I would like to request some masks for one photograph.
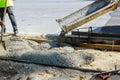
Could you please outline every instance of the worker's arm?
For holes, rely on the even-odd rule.
[[[5,25],[3,21],[0,21],[0,25]]]

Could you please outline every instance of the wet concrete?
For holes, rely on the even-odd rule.
[[[7,39],[5,41],[6,53],[3,55],[9,57],[13,57],[17,59],[24,60],[26,60],[39,63],[42,64],[52,65],[59,66],[72,67],[76,67],[80,68],[83,65],[87,65],[91,63],[95,59],[94,55],[90,53],[84,52],[75,51],[73,47],[68,45],[69,46],[60,47],[62,48],[56,47],[55,48],[55,44],[57,47],[57,43],[55,42],[49,42],[37,43],[37,42],[24,39],[13,38]]]

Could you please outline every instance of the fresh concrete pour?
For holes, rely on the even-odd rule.
[[[51,42],[45,43],[47,42],[40,43],[36,43],[38,42],[22,39],[16,39],[14,38],[12,39],[13,38],[5,40],[6,54],[4,54],[4,56],[17,58],[18,59],[24,60],[28,60],[39,63],[44,64],[55,65],[59,66],[74,67],[81,67],[82,65],[86,65],[92,62],[93,60],[94,62],[94,58],[95,58],[93,54],[89,53],[82,52],[76,51],[75,51],[73,47],[69,45],[63,46],[65,47],[61,47],[59,48],[55,46],[57,46],[57,42]]]
[[[29,40],[24,39],[20,39],[12,37],[10,38],[6,38],[4,43],[6,44],[4,45],[6,50],[2,52],[1,51],[1,56],[8,57],[21,60],[26,60],[38,63],[52,65],[59,66],[72,67],[76,67],[80,68],[83,65],[87,65],[94,61],[95,56],[89,53],[87,53],[76,51],[75,51],[73,47],[67,44],[66,43],[64,47],[57,47],[57,42],[52,41],[50,42],[37,43],[37,42]],[[2,80],[5,78],[8,80],[44,80],[71,80],[87,79],[92,75],[84,73],[77,71],[66,69],[60,69],[60,70],[56,68],[49,67],[45,67],[34,65],[31,64],[31,65],[19,63],[14,63],[9,61],[3,62],[5,61],[0,61],[0,64],[5,66],[0,66],[4,73],[0,73],[4,76],[1,76],[0,79]],[[11,75],[13,74],[16,75],[9,78],[10,77],[5,77],[4,74]],[[70,76],[74,75],[72,76],[75,76],[70,79]],[[38,72],[39,70],[39,74],[38,74],[37,70]],[[5,72],[9,72],[8,74]],[[33,73],[33,72],[37,72],[37,73]],[[80,76],[82,77],[79,77]]]

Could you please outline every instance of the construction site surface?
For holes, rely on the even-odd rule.
[[[118,0],[96,0],[96,1],[89,5],[80,9],[69,15],[61,19],[56,20],[59,24],[61,28],[61,32],[59,36],[51,35],[28,34],[22,34],[20,33],[16,36],[11,35],[13,34],[8,33],[1,35],[0,50],[0,80],[119,80],[120,78],[120,60],[119,56],[120,52],[120,33],[114,32],[106,32],[104,28],[111,29],[113,29],[117,27],[120,27],[119,25],[112,26],[102,27],[100,32],[96,32],[93,26],[88,27],[87,31],[85,32],[81,31],[81,29],[73,30],[88,22],[110,11],[114,10],[118,7],[120,6],[120,1]],[[65,35],[70,32],[71,30],[71,35]]]

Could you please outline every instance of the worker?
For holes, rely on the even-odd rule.
[[[13,29],[14,35],[18,34],[18,30],[16,21],[13,11],[13,1],[11,0],[7,0],[7,6],[6,4],[7,8],[7,13],[11,22]],[[6,0],[0,0],[0,16],[2,22],[3,20],[3,18],[5,5]],[[4,26],[4,31],[5,33],[6,29]]]

